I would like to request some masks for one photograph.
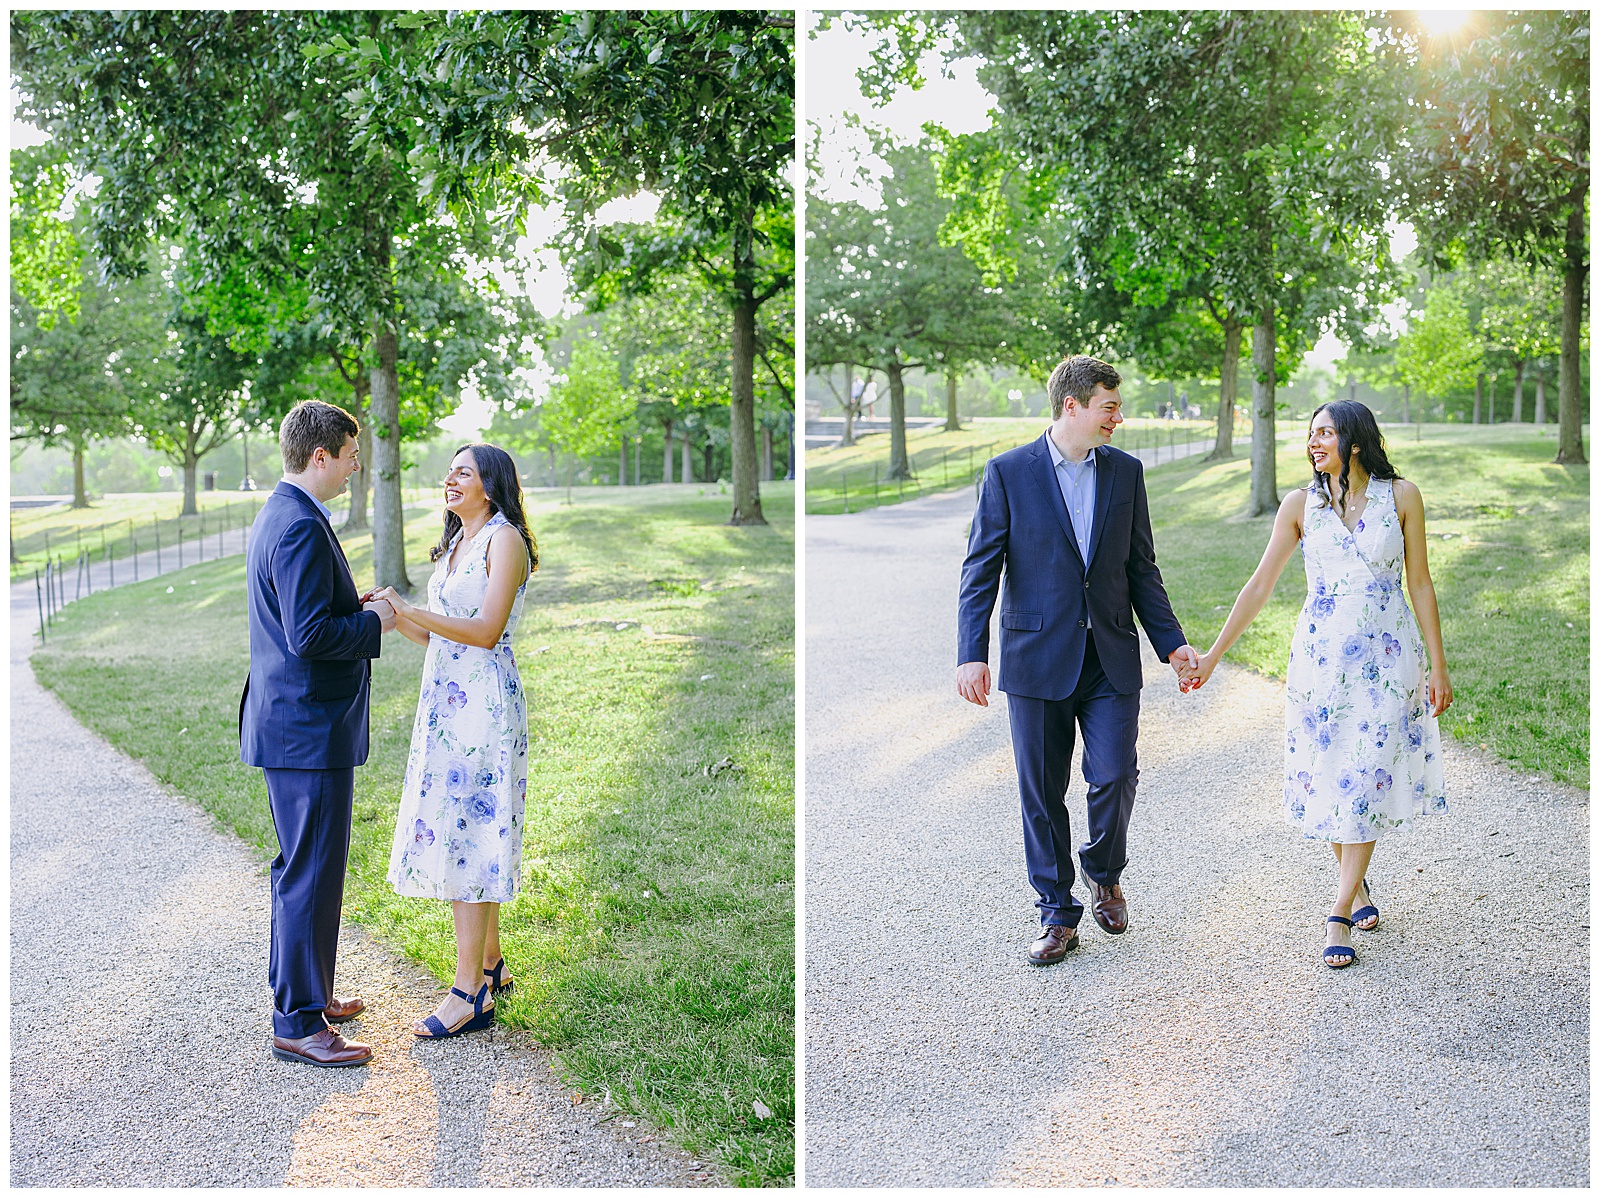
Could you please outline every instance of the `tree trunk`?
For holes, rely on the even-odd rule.
[[[618,485],[624,487],[627,483],[626,470],[627,462],[626,443],[627,439],[625,435],[619,439],[619,460]]]
[[[85,457],[85,444],[81,441],[75,441],[72,448],[74,483],[74,496],[72,506],[75,510],[90,507],[86,492],[84,463]]]
[[[716,480],[714,461],[714,446],[708,436],[702,447],[703,469],[703,481],[709,483]]]
[[[1515,364],[1515,374],[1512,421],[1519,424],[1523,421],[1523,389],[1525,362],[1518,358]]]
[[[1253,426],[1251,457],[1251,491],[1248,516],[1275,515],[1278,505],[1275,452],[1275,305],[1264,306],[1253,329]]]
[[[1238,391],[1238,370],[1242,339],[1243,323],[1227,319],[1224,323],[1224,344],[1219,383],[1219,401],[1215,447],[1204,460],[1211,461],[1231,460],[1233,456],[1233,430],[1234,412]]]
[[[1493,425],[1496,421],[1496,388],[1498,372],[1490,372],[1488,376],[1489,384],[1487,407],[1487,423]]]
[[[853,375],[852,364],[846,363],[845,368],[845,399],[843,404],[844,418],[843,433],[839,442],[839,447],[848,447],[856,444],[853,429],[855,413],[855,398],[853,392]]]
[[[182,516],[193,516],[198,514],[197,497],[197,479],[199,456],[195,451],[197,438],[192,428],[186,430],[183,454],[184,488],[184,501]]]
[[[674,425],[673,420],[667,420],[663,422],[664,436],[663,483],[670,484],[673,480],[673,438],[672,434]]]
[[[367,531],[370,527],[368,517],[369,471],[373,470],[372,451],[373,442],[368,400],[371,383],[370,373],[358,366],[357,376],[352,386],[352,414],[360,426],[358,436],[358,453],[362,468],[352,475],[349,481],[349,506],[346,520],[340,529],[341,534]]]
[[[692,468],[691,443],[687,435],[683,435],[679,440],[680,451],[681,482],[686,483],[694,481]]]
[[[1542,369],[1535,377],[1535,407],[1534,420],[1535,424],[1541,426],[1547,422],[1546,378]]]
[[[569,452],[567,464],[566,493],[566,504],[570,506],[572,503],[572,495],[573,477],[576,459],[574,455]]]
[[[1479,371],[1476,377],[1472,424],[1476,425],[1481,423],[1484,373]]]
[[[891,358],[887,365],[890,395],[890,454],[888,470],[885,477],[889,480],[904,480],[912,477],[907,454],[905,419],[905,401],[903,368],[896,358]]]
[[[1410,384],[1404,384],[1402,395],[1402,423],[1410,423],[1410,413],[1409,409],[1411,388]]]
[[[953,367],[946,370],[946,423],[943,431],[956,432],[960,431],[960,426],[957,408],[957,395],[958,371]]]
[[[730,428],[731,468],[734,504],[729,523],[735,525],[766,524],[761,508],[757,470],[754,412],[753,370],[757,303],[748,291],[743,291],[734,306],[731,345],[732,366]],[[753,251],[748,231],[741,233],[741,256],[748,256],[753,264]]]
[[[1586,460],[1582,443],[1582,422],[1589,406],[1580,395],[1580,331],[1583,303],[1584,284],[1587,270],[1584,254],[1585,223],[1583,206],[1579,204],[1569,215],[1566,232],[1566,268],[1564,272],[1559,385],[1558,397],[1559,445],[1556,461],[1560,464],[1583,464]]]
[[[398,338],[393,328],[380,321],[376,334],[378,367],[371,377],[370,401],[373,443],[372,515],[373,529],[373,566],[377,587],[391,586],[403,594],[411,594],[412,588],[406,572],[401,485],[401,465],[397,370]],[[388,240],[386,234],[382,241],[387,251]]]
[[[766,482],[774,481],[774,439],[772,427],[764,424],[761,431],[761,481]]]

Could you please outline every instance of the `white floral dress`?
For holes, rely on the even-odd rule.
[[[1446,812],[1437,720],[1428,703],[1425,647],[1403,589],[1404,541],[1390,480],[1371,479],[1366,510],[1352,534],[1319,491],[1308,487],[1302,544],[1309,592],[1292,640],[1287,676],[1285,818],[1311,839],[1343,843],[1372,841],[1387,830],[1406,827],[1418,814]]]
[[[519,883],[526,786],[528,741],[525,697],[510,643],[522,610],[526,580],[517,591],[504,633],[492,649],[463,645],[436,634],[430,636],[387,878],[402,895],[475,902],[509,902]],[[497,512],[461,552],[453,572],[447,568],[461,533],[438,563],[428,585],[428,611],[467,619],[477,614],[487,594],[487,554],[491,537],[508,522]]]

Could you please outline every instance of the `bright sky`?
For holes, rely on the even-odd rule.
[[[854,198],[875,207],[880,199],[876,187],[858,188],[852,178],[858,163],[864,163],[872,178],[881,178],[888,166],[870,153],[867,135],[842,123],[844,113],[858,113],[866,123],[885,129],[901,142],[920,141],[922,124],[933,121],[955,133],[979,132],[989,126],[988,110],[994,99],[976,80],[976,59],[954,63],[951,80],[941,74],[936,53],[928,55],[922,64],[928,81],[917,91],[903,89],[881,108],[872,108],[861,93],[856,71],[869,64],[873,39],[868,35],[847,32],[839,25],[818,33],[816,14],[808,15],[807,76],[806,80],[807,122],[823,131],[824,139],[821,155],[822,194],[829,198]]]

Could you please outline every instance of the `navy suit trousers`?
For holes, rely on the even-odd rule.
[[[269,980],[274,996],[274,1033],[281,1038],[304,1038],[327,1028],[323,1010],[331,999],[345,875],[352,828],[354,767],[307,770],[275,768],[264,769],[271,813],[281,850],[271,866],[272,911]]]
[[[1126,864],[1126,836],[1138,779],[1136,747],[1140,692],[1119,693],[1102,670],[1092,636],[1088,641],[1079,682],[1071,697],[1051,701],[1008,693],[1007,704],[1020,791],[1027,867],[1043,923],[1077,927],[1084,907],[1072,893],[1071,831],[1065,799],[1077,727],[1083,734],[1083,771],[1087,785],[1088,839],[1078,850],[1084,876],[1105,887],[1116,885]]]

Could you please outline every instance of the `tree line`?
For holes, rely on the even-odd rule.
[[[1322,333],[1333,331],[1351,347],[1350,372],[1416,393],[1419,410],[1466,386],[1533,371],[1541,392],[1547,361],[1558,379],[1558,462],[1583,462],[1580,360],[1585,350],[1589,144],[1587,13],[1554,11],[1478,12],[1459,30],[1429,29],[1421,13],[1180,11],[1013,11],[846,14],[838,19],[881,38],[862,89],[878,99],[920,82],[923,56],[979,59],[978,79],[997,99],[988,130],[957,136],[932,127],[922,147],[877,146],[891,168],[880,208],[813,198],[807,206],[807,369],[847,365],[884,374],[891,392],[891,478],[908,470],[896,376],[911,364],[945,372],[951,396],[961,367],[982,362],[1018,366],[1042,377],[1065,351],[1134,360],[1155,377],[1220,379],[1215,458],[1229,458],[1242,368],[1253,418],[1251,514],[1276,511],[1275,392]],[[1404,264],[1393,261],[1389,231],[1409,222],[1420,244]],[[1388,331],[1380,309],[1403,296],[1411,301],[1406,336]],[[813,192],[820,147],[813,132],[807,146]]]
[[[504,277],[532,205],[557,205],[565,220],[556,246],[586,307],[597,312],[688,280],[720,305],[736,523],[761,523],[755,429],[757,313],[792,290],[793,19],[760,12],[155,12],[78,10],[13,14],[11,59],[20,118],[49,134],[47,145],[13,155],[13,432],[75,445],[112,427],[199,454],[242,421],[268,423],[298,397],[340,393],[363,420],[378,584],[407,590],[400,505],[400,441],[429,432],[468,382],[511,405],[528,402],[514,380],[532,342],[558,335]],[[605,202],[646,190],[661,197],[656,219],[622,226],[600,218]],[[71,192],[78,198],[71,220],[61,206]]]

